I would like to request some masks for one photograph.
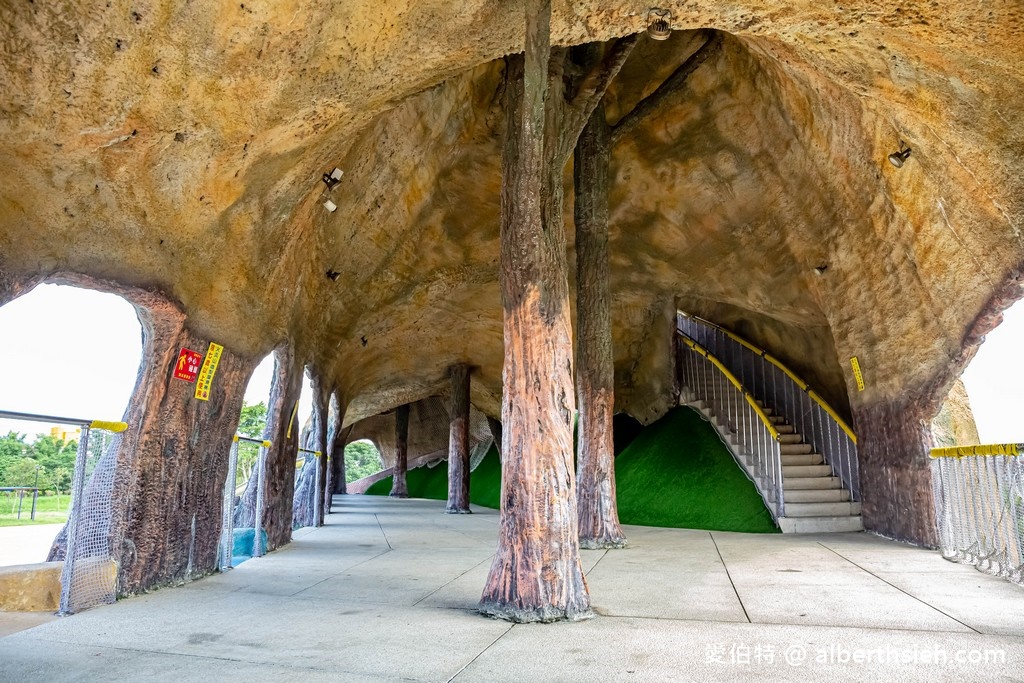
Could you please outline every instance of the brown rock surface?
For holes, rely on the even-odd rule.
[[[497,281],[502,56],[523,48],[519,2],[257,2],[234,5],[113,1],[109,3],[9,3],[0,19],[0,266],[0,303],[59,270],[163,292],[186,311],[190,332],[248,359],[290,342],[298,358],[321,370],[347,403],[346,424],[438,393],[450,364],[474,365],[472,403],[489,416],[500,412],[503,323]],[[916,424],[929,418],[1001,308],[1021,295],[1024,213],[1024,9],[1014,0],[974,5],[946,2],[670,2],[677,32],[664,44],[642,39],[607,95],[612,124],[697,48],[707,27],[726,32],[722,52],[695,72],[677,98],[615,145],[611,162],[610,239],[617,406],[647,423],[663,413],[672,396],[670,331],[676,306],[734,327],[798,369],[863,432],[880,415],[907,423],[908,444],[883,457],[920,464]],[[648,5],[626,0],[555,3],[552,34],[562,45],[607,39],[642,30]],[[336,213],[322,209],[320,175],[338,165],[346,174],[332,194]],[[903,139],[914,151],[902,170],[884,161]],[[857,393],[848,366],[857,355],[868,387]]]
[[[962,380],[958,379],[953,385],[939,412],[932,420],[932,434],[935,447],[944,447],[977,445],[981,443],[967,392]]]

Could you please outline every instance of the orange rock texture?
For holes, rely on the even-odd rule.
[[[503,55],[522,50],[522,6],[518,2],[375,0],[210,3],[112,0],[100,3],[8,2],[0,23],[0,304],[37,281],[69,273],[161,292],[180,303],[195,334],[218,341],[239,355],[257,357],[287,342],[346,399],[346,424],[443,391],[450,364],[473,365],[472,404],[493,417],[501,396],[502,322],[497,277]],[[677,306],[734,328],[794,365],[847,416],[878,407],[916,422],[928,420],[1000,310],[1019,296],[1024,254],[1024,9],[1018,1],[801,2],[667,2],[675,32],[667,42],[641,40],[604,100],[610,123],[624,115],[716,30],[725,33],[722,50],[693,74],[685,88],[615,145],[610,173],[611,259],[617,407],[649,423],[672,403],[671,332]],[[561,46],[606,40],[643,30],[649,5],[627,0],[578,0],[554,3],[553,40]],[[346,173],[329,195],[338,211],[324,210],[322,174],[336,166]],[[913,153],[901,169],[885,161],[904,141]],[[849,357],[860,359],[867,388],[856,391]],[[571,174],[566,169],[567,225],[571,230]]]

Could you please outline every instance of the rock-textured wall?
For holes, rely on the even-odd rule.
[[[958,379],[954,384],[938,413],[932,421],[932,435],[935,447],[946,447],[976,445],[981,443],[966,389],[962,381]]]
[[[253,358],[289,341],[347,401],[346,424],[436,393],[453,362],[474,365],[473,405],[497,415],[501,388],[501,312],[497,282],[502,56],[522,48],[522,6],[516,2],[289,1],[224,4],[113,0],[108,3],[9,3],[0,19],[0,161],[6,172],[0,191],[0,302],[59,270],[162,292],[182,305],[193,332]],[[904,435],[917,435],[1002,307],[1021,295],[1018,275],[1024,266],[1024,125],[1024,8],[1015,0],[995,0],[980,7],[951,2],[669,2],[677,32],[665,43],[642,40],[605,99],[613,125],[703,42],[706,28],[725,32],[723,46],[667,104],[619,142],[613,152],[611,175],[611,266],[618,408],[649,422],[672,400],[670,325],[676,305],[735,327],[806,373],[823,394],[893,451],[867,446],[868,456],[918,472],[927,438],[888,439],[890,418]],[[553,36],[561,45],[604,40],[642,30],[649,4],[628,0],[555,2]],[[322,208],[320,175],[337,165],[345,171],[331,214]],[[885,162],[903,139],[914,152],[901,170]],[[858,393],[849,370],[849,357],[859,356],[867,387]],[[885,501],[879,501],[868,524],[888,524]],[[886,486],[866,480],[866,499]]]

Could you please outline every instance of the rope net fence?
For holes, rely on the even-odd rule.
[[[243,436],[236,435],[233,440],[228,459],[228,471],[225,482],[222,506],[222,523],[218,563],[220,571],[225,571],[253,557],[259,557],[265,553],[266,545],[265,533],[262,528],[264,499],[266,456],[272,442]],[[246,506],[245,494],[250,482],[255,490],[255,505]]]
[[[68,520],[55,539],[48,560],[63,561],[61,576],[61,591],[58,615],[68,615],[99,605],[112,603],[116,600],[118,567],[112,552],[111,541],[111,524],[113,508],[113,491],[121,434],[129,427],[126,423],[0,411],[1,418],[81,426],[72,479]],[[102,450],[90,445],[90,436],[101,437],[98,445]],[[104,431],[114,433],[109,439]]]
[[[981,571],[1024,585],[1024,454],[1024,444],[1001,445],[935,449],[930,451],[938,536],[943,558],[974,566]]]

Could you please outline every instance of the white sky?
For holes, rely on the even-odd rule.
[[[64,286],[44,285],[0,308],[0,409],[88,419],[120,420],[134,387],[141,349],[141,330],[132,306],[117,296]],[[963,376],[983,443],[1024,443],[1024,301],[1006,312],[1004,323],[990,334]],[[268,400],[273,364],[270,355],[257,368],[246,391],[246,402],[254,403]],[[50,431],[48,425],[0,420],[0,434],[12,430],[33,435]],[[312,410],[308,377],[300,400],[299,417],[302,425]]]
[[[141,328],[132,306],[118,296],[66,286],[40,285],[31,292],[0,308],[0,410],[86,419],[121,420],[134,387],[141,353]],[[269,356],[256,368],[244,398],[249,403],[268,402],[274,359]],[[28,435],[31,441],[37,433],[49,433],[50,424],[0,419],[0,434],[11,430]],[[304,421],[312,409],[308,378],[300,400],[299,417]]]

